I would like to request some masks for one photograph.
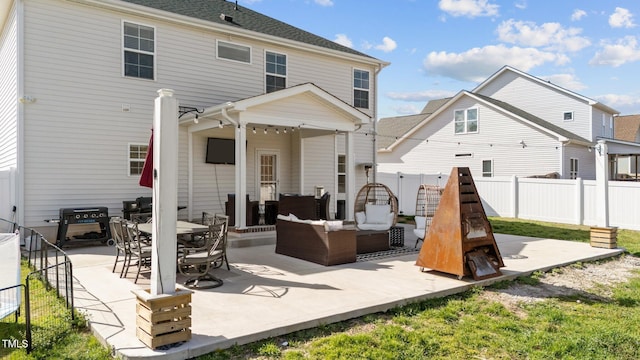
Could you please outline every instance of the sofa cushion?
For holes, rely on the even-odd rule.
[[[325,221],[324,226],[325,224],[325,231],[338,231],[343,229],[343,222],[340,220],[336,220],[334,221]]]
[[[391,211],[390,205],[384,204],[385,205],[366,204],[365,207],[366,219],[366,223],[371,224],[386,224],[388,221],[388,216]]]
[[[379,224],[363,223],[361,224],[357,224],[357,228],[361,230],[367,230],[382,231],[389,230],[389,229],[391,225],[389,224]]]

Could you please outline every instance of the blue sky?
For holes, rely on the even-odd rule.
[[[316,0],[240,0],[239,4],[390,63],[379,75],[378,118],[418,113],[429,100],[451,96],[462,90],[469,90],[505,65],[510,65],[520,70],[601,102],[619,111],[621,115],[640,114],[640,1],[636,0]]]

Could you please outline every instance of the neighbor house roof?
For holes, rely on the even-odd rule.
[[[378,140],[378,149],[382,151],[389,151],[399,143],[405,139],[410,137],[415,131],[447,108],[446,104],[453,103],[463,96],[469,96],[483,102],[492,107],[503,111],[527,123],[540,130],[557,137],[562,141],[579,142],[585,144],[590,144],[590,141],[540,118],[521,109],[502,101],[497,100],[490,97],[463,90],[453,97],[448,99],[438,107],[430,114],[420,114],[410,119],[415,122],[409,129],[405,129],[402,125],[402,117],[380,119],[386,120],[382,127],[379,124],[377,130],[378,134],[384,134],[382,128],[392,133],[394,131],[402,133],[389,139],[383,139]],[[410,121],[406,121],[406,125],[409,125]]]
[[[426,118],[447,102],[451,98],[444,98],[442,99],[430,100],[419,114],[401,116],[384,118],[379,120],[377,125],[376,130],[378,136],[376,140],[378,149],[383,149],[388,147],[395,143],[400,138],[416,126]]]
[[[380,62],[382,62],[368,55],[316,35],[239,5],[232,1],[218,0],[121,0],[124,2],[143,6],[175,14],[186,16],[229,27],[229,30],[244,30],[290,40],[367,58]],[[221,13],[230,18],[225,20]]]
[[[637,142],[640,138],[640,113],[635,115],[631,115],[619,116],[615,117],[614,136],[615,139],[633,142]]]
[[[555,84],[521,71],[510,66],[506,65],[481,83],[476,88],[472,90],[473,93],[477,93],[484,87],[492,82],[496,78],[505,72],[510,71],[543,85],[554,89],[579,99],[596,108],[612,114],[619,114],[619,111],[611,108],[606,105],[585,96],[581,95]]]

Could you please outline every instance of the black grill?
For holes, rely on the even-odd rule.
[[[107,242],[111,237],[109,226],[108,207],[93,207],[91,208],[62,208],[58,211],[60,216],[57,237],[59,247],[62,247],[66,241],[74,240],[95,241]],[[101,232],[93,231],[89,231],[82,234],[73,236],[73,238],[69,238],[67,234],[70,226],[81,226],[91,224],[98,224]]]

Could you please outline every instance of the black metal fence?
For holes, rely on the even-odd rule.
[[[28,353],[37,348],[47,348],[76,325],[74,306],[72,264],[67,254],[55,245],[46,240],[42,234],[33,229],[24,227],[4,219],[0,219],[0,229],[7,229],[19,234],[21,243],[22,257],[29,264],[31,271],[25,278],[24,283],[17,286],[24,286],[23,297],[20,314],[24,314],[24,339],[16,343],[19,347],[26,347]],[[16,324],[18,319],[16,314]],[[7,321],[8,317],[2,321]]]

